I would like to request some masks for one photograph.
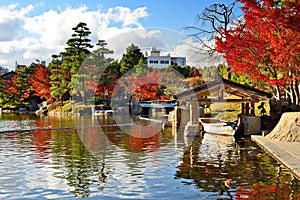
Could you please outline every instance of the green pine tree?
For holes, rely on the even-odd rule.
[[[15,97],[16,102],[15,103],[21,107],[23,107],[25,102],[29,99],[31,91],[31,87],[29,79],[29,75],[32,71],[32,68],[26,67],[27,66],[22,66],[18,68],[17,68],[15,72],[17,73],[17,78],[15,83],[16,87],[16,91],[17,89],[19,91]]]
[[[142,63],[140,63],[141,59],[145,64],[145,58],[139,47],[133,44],[132,44],[126,48],[126,54],[123,54],[122,58],[120,61],[121,68],[120,70],[121,74],[125,74],[126,73],[130,70],[134,68],[138,65]]]
[[[52,60],[48,67],[49,70],[51,74],[50,78],[50,82],[51,88],[50,87],[51,93],[51,95],[60,101],[60,105],[62,108],[63,104],[63,97],[68,91],[68,86],[70,79],[70,78],[64,66],[63,65],[59,55],[52,55]]]
[[[75,27],[71,29],[74,31],[71,38],[66,42],[67,46],[64,50],[66,51],[61,53],[62,57],[62,64],[67,73],[69,74],[71,79],[68,85],[69,93],[73,93],[74,84],[75,80],[78,77],[74,76],[78,73],[79,68],[81,67],[82,63],[87,57],[90,53],[90,50],[93,46],[90,39],[89,38],[89,34],[90,36],[91,32],[87,26],[87,24],[83,22],[81,22]]]
[[[51,63],[50,63],[48,67],[51,73],[50,80],[51,88],[51,95],[60,101],[60,105],[62,106],[64,101],[67,97],[73,93],[74,85],[76,79],[76,75],[82,64],[82,63],[90,53],[89,49],[93,47],[91,41],[88,37],[91,33],[86,23],[81,22],[75,27],[71,29],[74,31],[71,38],[66,41],[67,46],[64,52],[62,52],[58,55],[52,55],[53,59]]]
[[[95,97],[96,88],[92,92],[90,87],[96,87],[97,85],[99,83],[104,85],[103,90],[107,90],[106,85],[114,82],[114,75],[118,72],[111,70],[110,63],[114,60],[111,58],[107,58],[107,55],[111,54],[114,52],[106,48],[107,43],[103,40],[99,40],[96,44],[98,48],[89,54],[87,58],[83,62],[79,72],[73,77],[76,78],[74,84],[74,90],[73,94],[79,93],[82,98],[83,103],[86,104],[88,98]]]

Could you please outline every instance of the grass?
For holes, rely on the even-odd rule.
[[[83,112],[87,112],[91,111],[91,106],[93,105],[84,105],[81,103],[75,103],[70,100],[66,101],[64,101],[63,105],[61,108],[59,102],[52,104],[48,106],[48,110],[52,112],[60,112],[65,113],[69,112],[72,113]]]
[[[241,103],[214,103],[210,105],[210,109],[205,109],[205,114],[210,114],[213,118],[217,118],[222,119],[228,121],[233,121],[237,120],[237,116],[242,112],[241,109]],[[63,105],[61,109],[58,101],[55,105],[53,104],[48,106],[48,110],[52,112],[65,112],[78,113],[76,112],[82,113],[86,113],[91,112],[91,106],[93,105],[84,105],[81,103],[75,103],[70,100],[64,102],[64,107]],[[255,104],[255,114],[257,115],[261,115],[260,111],[257,107],[262,103],[260,102]],[[270,109],[268,101],[262,101],[265,105],[266,112],[269,113]],[[239,97],[232,95],[228,96],[224,99],[238,99]]]

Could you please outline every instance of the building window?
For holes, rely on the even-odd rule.
[[[169,61],[167,60],[162,60],[161,59],[160,64],[169,64]]]
[[[158,64],[158,60],[150,60],[149,63],[152,64]]]

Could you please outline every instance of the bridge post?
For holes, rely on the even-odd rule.
[[[199,120],[198,119],[199,114],[198,113],[198,104],[197,100],[192,99],[190,103],[190,123],[194,125],[194,124],[198,124]]]
[[[198,101],[196,100],[192,97],[189,102],[189,104],[190,110],[189,108],[190,115],[190,119],[188,123],[186,124],[184,132],[184,136],[189,137],[201,136],[201,134],[200,134],[202,130],[201,126],[199,126],[198,111]]]

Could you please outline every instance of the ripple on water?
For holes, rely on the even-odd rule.
[[[25,130],[29,130],[37,128],[36,125],[35,120],[24,120],[20,121],[8,120],[1,120],[0,123],[0,132],[10,131],[14,130],[19,131]]]
[[[242,197],[254,197],[254,193],[260,193],[268,191],[282,191],[287,194],[300,194],[300,185],[298,180],[292,180],[292,176],[286,171],[281,168],[275,160],[253,143],[246,141],[231,142],[229,137],[217,142],[211,138],[198,139],[193,142],[187,143],[183,140],[176,141],[172,138],[166,138],[163,134],[152,140],[136,140],[134,144],[130,143],[131,138],[119,131],[109,132],[109,137],[113,142],[109,143],[101,137],[96,143],[101,143],[91,152],[85,147],[86,143],[95,145],[94,138],[87,137],[84,145],[74,130],[56,130],[40,133],[36,132],[4,134],[0,135],[0,199],[73,199],[77,197],[89,197],[93,199],[206,199],[226,199]],[[82,133],[89,136],[98,135],[90,130]],[[224,184],[228,180],[233,179],[231,189]],[[281,188],[276,188],[278,184]],[[278,192],[277,195],[283,194]]]

